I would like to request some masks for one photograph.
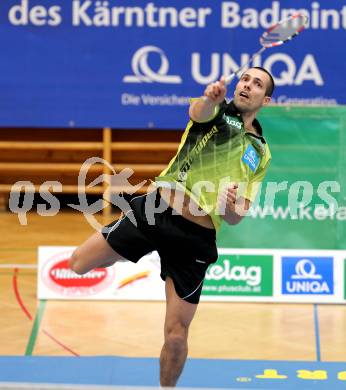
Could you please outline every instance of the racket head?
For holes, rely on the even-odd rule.
[[[260,42],[263,47],[268,48],[281,45],[289,40],[293,39],[295,37],[303,31],[308,21],[308,17],[301,13],[295,13],[289,17],[280,21],[276,24],[272,26],[262,34],[260,38]]]

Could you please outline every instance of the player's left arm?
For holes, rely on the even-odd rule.
[[[237,196],[238,187],[239,187],[238,183],[232,183],[227,187],[223,191],[218,198],[218,203],[217,207],[221,216],[227,223],[231,225],[235,225],[239,223],[244,217],[247,213],[251,205],[251,201],[243,196]]]
[[[217,204],[218,210],[221,216],[228,224],[235,225],[239,223],[246,215],[252,204],[256,198],[267,171],[269,164],[269,160],[267,164],[256,173],[251,181],[247,183],[231,183],[219,194]]]

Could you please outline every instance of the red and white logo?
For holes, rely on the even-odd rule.
[[[115,273],[113,267],[107,268],[96,268],[83,275],[79,275],[77,274],[69,268],[69,259],[71,255],[71,251],[58,253],[46,260],[41,272],[42,282],[50,289],[64,296],[74,297],[89,296],[97,294],[108,288],[115,280]]]

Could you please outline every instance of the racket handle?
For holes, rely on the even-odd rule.
[[[232,74],[226,77],[225,80],[225,84],[228,85],[232,82],[236,75],[236,73],[232,73]]]

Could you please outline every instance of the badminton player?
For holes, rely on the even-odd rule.
[[[238,224],[246,214],[267,171],[271,156],[262,128],[256,117],[260,109],[269,104],[274,87],[273,77],[264,68],[254,67],[244,71],[237,83],[232,101],[226,100],[227,89],[224,78],[207,86],[202,97],[191,100],[188,123],[177,152],[166,168],[155,180],[155,189],[147,194],[132,198],[129,211],[102,231],[94,234],[75,251],[69,265],[77,274],[83,274],[96,267],[112,265],[117,261],[126,259],[134,263],[150,252],[157,250],[161,260],[161,278],[165,280],[166,298],[166,314],[164,328],[164,343],[160,357],[160,386],[175,386],[184,366],[188,351],[188,330],[197,308],[206,271],[209,265],[217,261],[216,233],[223,221],[232,225]],[[232,234],[238,234],[235,228]],[[145,326],[145,322],[137,326]]]

